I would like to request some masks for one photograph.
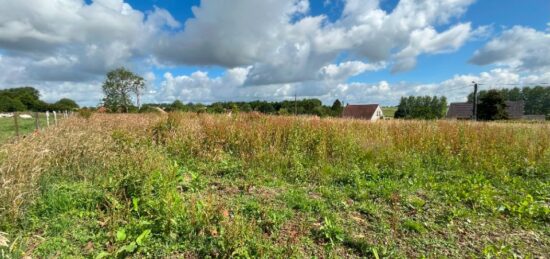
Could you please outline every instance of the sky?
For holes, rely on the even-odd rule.
[[[147,80],[147,88],[142,101],[151,103],[180,101],[198,103],[263,100],[278,101],[297,98],[317,98],[330,105],[336,98],[347,104],[374,103],[396,106],[401,96],[422,95],[446,96],[451,102],[464,101],[471,90],[473,81],[482,83],[481,90],[550,83],[550,0],[249,0],[0,0],[0,89],[31,85],[39,90],[43,99],[51,103],[62,98],[71,98],[83,106],[98,106],[103,98],[101,86],[108,71],[121,67],[126,67]]]

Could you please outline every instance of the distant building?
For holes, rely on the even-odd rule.
[[[451,103],[447,112],[446,118],[451,119],[463,119],[461,120],[468,119],[472,119],[473,115],[473,104],[471,103]]]
[[[342,118],[364,119],[362,120],[376,121],[384,118],[383,112],[379,104],[368,104],[366,105],[347,105],[344,109],[342,114]]]
[[[473,103],[451,103],[449,109],[447,113],[446,118],[451,119],[473,119]],[[506,101],[506,110],[508,114],[509,119],[514,119],[516,120],[524,118],[524,101]]]

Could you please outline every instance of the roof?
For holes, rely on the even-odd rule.
[[[446,118],[466,119],[470,119],[473,114],[473,103],[451,103]],[[521,119],[524,114],[524,101],[506,101],[506,110],[510,119]]]
[[[469,119],[472,117],[473,113],[473,104],[471,103],[451,103],[446,117],[449,118],[465,119]]]
[[[365,105],[347,105],[344,109],[342,116],[342,117],[346,118],[350,118],[363,119],[371,120],[376,111],[379,106],[379,104],[369,104]]]
[[[524,113],[524,108],[525,104],[524,101],[506,101],[506,106],[507,104],[506,110],[508,114],[509,119],[520,119],[523,117]]]

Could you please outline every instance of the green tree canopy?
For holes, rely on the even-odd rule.
[[[14,105],[21,109],[20,104],[21,104],[25,107],[21,110],[42,111],[47,110],[48,105],[44,102],[39,99],[40,97],[39,91],[32,87],[20,87],[18,88],[12,88],[8,89],[0,90],[0,96],[4,96],[9,98],[16,103]]]
[[[9,97],[4,95],[0,95],[0,112],[9,112],[24,111],[27,109],[25,105],[18,99],[13,99]]]
[[[500,92],[496,90],[490,90],[480,98],[480,102],[478,105],[478,119],[483,120],[499,120],[508,119],[508,113],[507,115],[505,100]]]
[[[107,78],[103,85],[103,91],[106,97],[103,99],[104,105],[112,111],[128,112],[132,105],[130,94],[136,94],[139,107],[139,92],[144,89],[145,83],[143,78],[124,68],[119,68],[108,73]]]
[[[52,109],[57,110],[69,110],[78,109],[79,107],[79,106],[74,100],[67,98],[63,98],[61,99],[52,105],[51,104]]]
[[[434,97],[426,96],[411,96],[409,97],[402,97],[398,106],[398,108],[395,114],[395,118],[414,119],[435,119],[444,118],[447,107],[447,100],[445,96],[440,97],[432,96]]]
[[[336,99],[331,107],[331,109],[334,117],[335,116],[340,116],[342,114],[343,110],[343,106],[340,100],[338,99]]]

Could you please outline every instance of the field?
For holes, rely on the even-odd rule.
[[[13,118],[0,118],[0,144],[7,142],[15,138],[15,127]],[[21,136],[27,135],[35,131],[35,119],[19,119],[19,128]],[[41,128],[46,127],[46,119],[44,114],[39,114],[39,123]],[[53,118],[51,122],[53,123]]]
[[[0,248],[0,257],[127,257],[322,257],[546,257],[550,251],[550,124],[488,123],[445,121],[383,121],[376,123],[337,119],[300,118],[243,114],[233,116],[186,113],[176,113],[167,115],[94,115],[89,120],[73,117],[39,135],[32,135],[15,143],[0,146]]]
[[[382,109],[385,117],[390,118],[394,118],[394,116],[397,110],[397,107],[383,107]]]

